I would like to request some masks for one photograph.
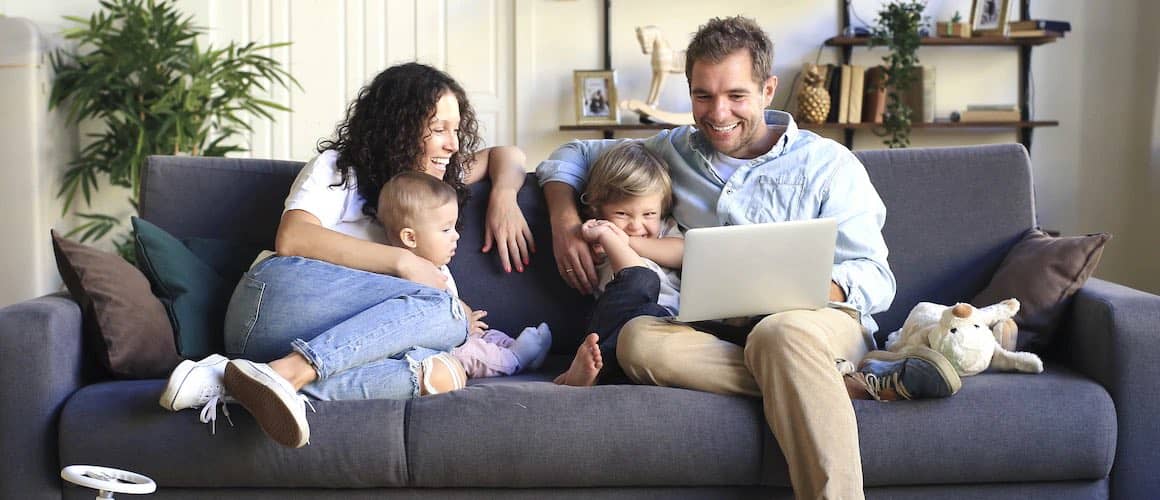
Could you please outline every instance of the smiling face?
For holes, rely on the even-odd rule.
[[[661,192],[639,196],[627,197],[601,205],[597,211],[600,217],[611,222],[630,236],[657,238],[660,233],[660,226],[664,196]]]
[[[442,95],[436,103],[435,111],[428,123],[426,135],[422,137],[422,150],[418,165],[418,169],[441,180],[452,157],[459,149],[459,128],[461,118],[459,108],[459,103],[453,93],[447,92]]]
[[[732,157],[745,159],[754,158],[769,151],[779,135],[766,126],[764,119],[764,109],[771,103],[778,79],[772,75],[760,84],[754,81],[751,57],[747,50],[737,50],[717,62],[698,60],[693,63],[690,75],[690,93],[695,123],[718,152]]]
[[[400,235],[404,245],[411,249],[413,253],[430,261],[438,266],[447,265],[455,253],[459,234],[455,228],[458,215],[458,206],[456,202],[449,202],[430,210],[424,211],[420,217],[420,221],[413,227],[403,229]]]

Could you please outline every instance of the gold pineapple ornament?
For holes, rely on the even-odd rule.
[[[828,116],[831,104],[831,99],[829,93],[823,86],[822,78],[818,72],[817,66],[811,66],[807,71],[804,78],[804,86],[798,102],[798,113],[804,123],[818,124],[824,122]]]

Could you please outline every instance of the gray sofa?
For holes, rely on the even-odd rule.
[[[474,498],[479,496],[605,498],[791,498],[786,465],[756,400],[665,388],[613,384],[584,390],[550,384],[578,342],[590,302],[566,288],[556,275],[543,197],[530,176],[519,198],[537,238],[538,253],[525,273],[503,274],[491,256],[469,251],[479,240],[486,185],[477,186],[468,210],[462,248],[453,265],[462,295],[474,306],[490,311],[489,324],[510,332],[546,319],[555,333],[554,364],[535,374],[479,381],[462,391],[425,399],[320,402],[309,416],[313,442],[303,449],[285,449],[268,440],[242,408],[233,406],[233,428],[220,421],[214,436],[193,411],[169,413],[156,404],[164,380],[120,381],[101,379],[82,347],[80,309],[71,299],[58,293],[0,309],[0,453],[4,458],[0,494],[3,499],[92,498],[92,491],[62,485],[58,472],[63,465],[86,463],[120,467],[152,476],[160,486],[157,498]],[[1160,494],[1160,434],[1154,421],[1160,406],[1151,382],[1160,380],[1160,297],[1093,278],[1081,289],[1068,309],[1064,329],[1041,375],[987,373],[965,379],[961,393],[949,399],[887,403],[855,401],[868,498],[1147,498]],[[858,152],[889,209],[885,233],[899,289],[892,309],[876,317],[885,333],[898,327],[914,303],[966,301],[983,287],[1010,247],[1036,222],[1028,156],[1020,145]],[[180,237],[199,236],[270,245],[285,195],[300,163],[257,160],[152,157],[145,175],[140,215]]]

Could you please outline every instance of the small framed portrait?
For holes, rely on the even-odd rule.
[[[577,124],[617,124],[619,120],[615,70],[574,70],[574,98],[576,109]]]
[[[978,35],[1006,36],[1008,25],[1009,0],[972,0],[970,23],[973,34]]]

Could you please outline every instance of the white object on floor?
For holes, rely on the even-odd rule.
[[[65,480],[77,485],[98,490],[97,500],[104,500],[113,499],[113,493],[140,494],[146,494],[153,493],[156,489],[156,483],[150,478],[140,474],[113,468],[88,465],[70,465],[61,470],[61,477]]]

